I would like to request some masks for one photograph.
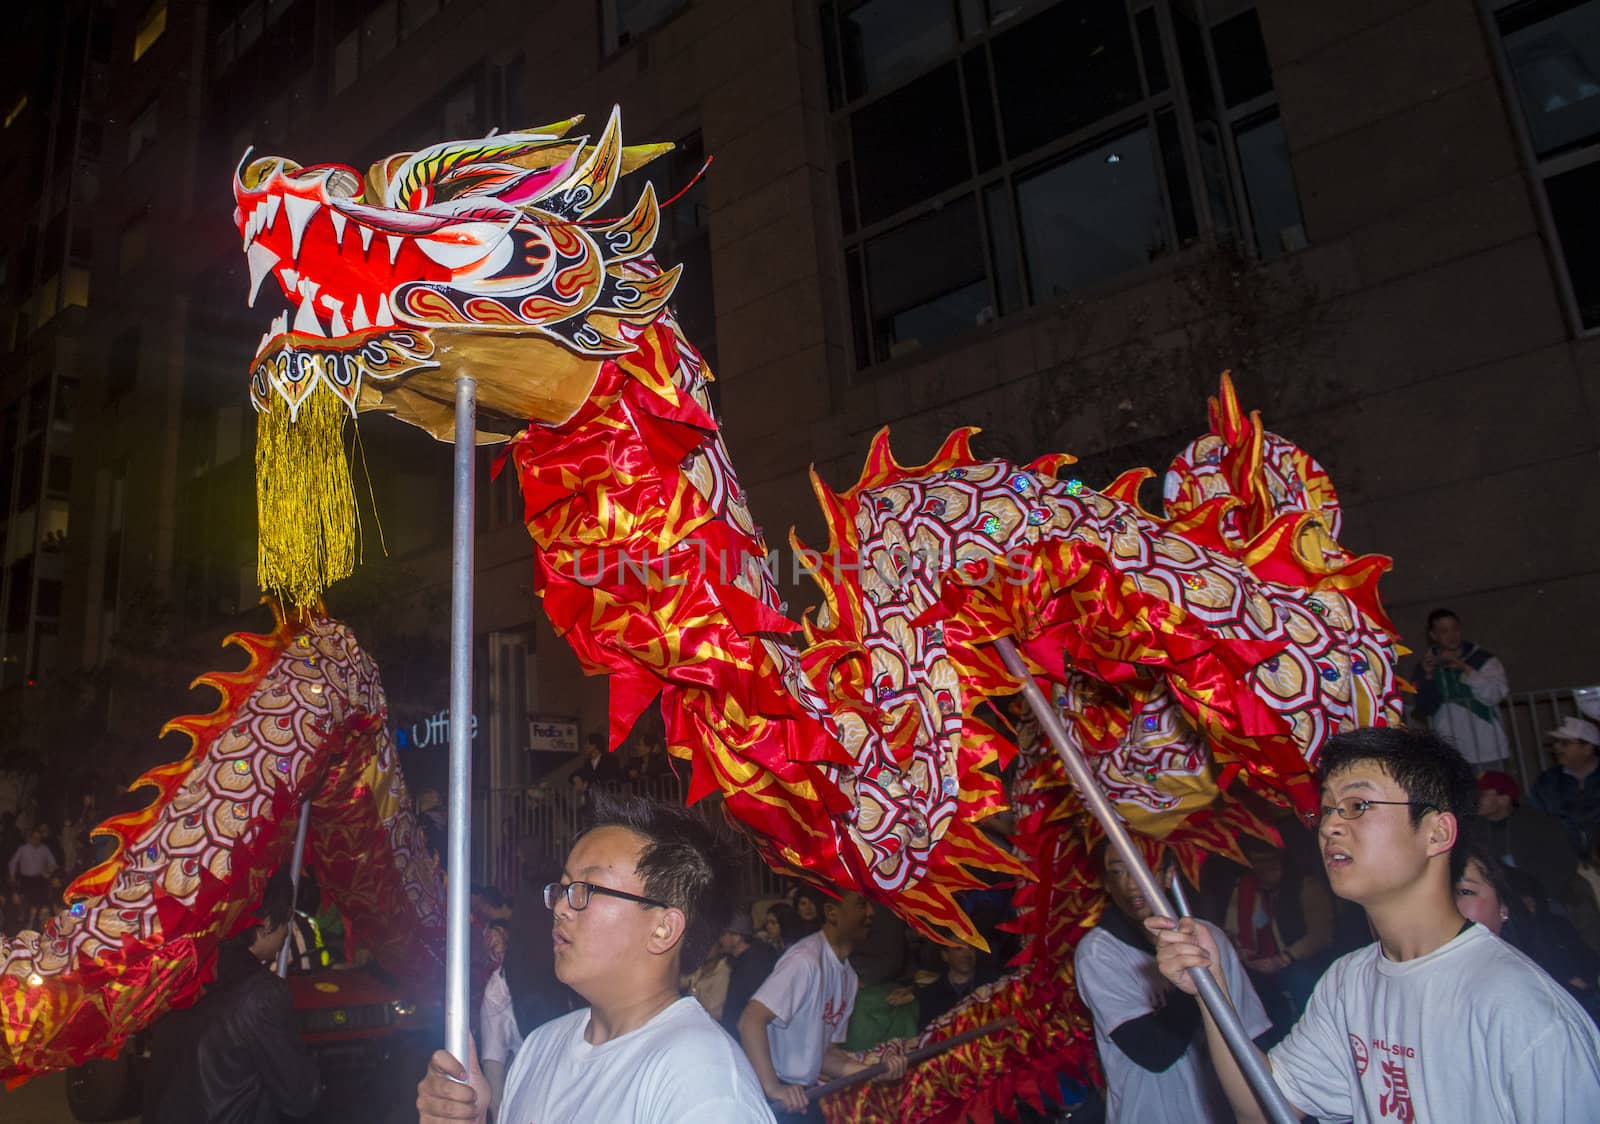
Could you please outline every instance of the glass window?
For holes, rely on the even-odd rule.
[[[953,62],[866,106],[851,115],[852,146],[857,177],[861,223],[869,225],[958,184],[972,174],[962,122],[963,117],[958,78]]]
[[[212,70],[214,75],[221,75],[232,65],[235,55],[234,46],[235,24],[229,23],[218,34],[214,42],[212,57]]]
[[[236,54],[243,55],[261,38],[264,26],[264,12],[262,0],[252,0],[241,10],[237,20]]]
[[[913,73],[945,55],[958,42],[954,7],[946,0],[869,0],[840,16],[839,32],[847,100],[852,100]]]
[[[1233,107],[1273,91],[1271,68],[1256,12],[1251,10],[1219,23],[1212,30],[1212,44],[1225,105]]]
[[[47,491],[54,496],[66,496],[70,493],[71,473],[71,457],[59,454],[52,454],[49,459],[46,483]]]
[[[858,249],[853,249],[846,254],[847,283],[853,339],[855,346],[855,363],[858,368],[866,368],[872,361],[870,336],[867,330],[862,254]]]
[[[343,91],[353,84],[359,75],[360,32],[358,28],[344,36],[335,47],[334,53],[332,87],[335,94]]]
[[[660,25],[686,5],[687,0],[602,0],[602,29],[607,53],[621,49]]]
[[[1158,143],[1161,152],[1162,168],[1166,178],[1169,203],[1173,214],[1175,236],[1178,246],[1186,245],[1198,236],[1199,226],[1176,114],[1171,108],[1159,112],[1156,118]]]
[[[57,427],[71,428],[76,419],[79,390],[79,383],[77,379],[58,376],[56,390],[54,421]]]
[[[1563,5],[1546,2],[1518,4],[1501,15],[1500,21],[1507,57],[1535,152],[1541,158],[1600,134],[1600,0]]]
[[[874,357],[880,361],[923,347],[993,319],[995,314],[987,278],[974,198],[966,196],[866,242],[865,255]]]
[[[159,99],[152,99],[134,118],[130,123],[128,133],[128,162],[131,163],[143,150],[155,141],[157,133]]]
[[[1007,186],[1003,183],[993,185],[984,192],[984,201],[994,275],[997,279],[999,314],[1004,315],[1020,310],[1025,303],[1019,266],[1015,225]]]
[[[1018,181],[1017,194],[1024,250],[1033,300],[1045,300],[1149,262],[1167,250],[1167,238],[1159,183],[1148,129],[1139,128]]]
[[[1545,184],[1553,219],[1560,236],[1561,247],[1583,326],[1587,328],[1600,327],[1600,211],[1594,203],[1600,196],[1600,163],[1591,163],[1576,170],[1552,177]]]
[[[1136,22],[1141,54],[1145,68],[1147,89],[1152,95],[1165,92],[1170,86],[1156,14],[1154,8],[1147,8],[1137,13]]]
[[[992,42],[996,82],[1007,150],[1014,158],[1137,103],[1142,96],[1133,40],[1124,0],[1079,0],[1053,7],[996,36]]]
[[[362,25],[362,36],[361,65],[368,68],[390,52],[397,42],[398,28],[397,0],[386,0],[368,14]]]
[[[440,0],[402,0],[400,11],[401,26],[400,33],[403,38],[418,29],[438,12]]]
[[[1269,117],[1239,126],[1236,132],[1237,154],[1258,251],[1263,258],[1272,258],[1303,247],[1305,243],[1301,214],[1286,142],[1277,112],[1273,111]]]
[[[62,308],[74,307],[87,308],[89,301],[89,269],[70,265],[65,272],[62,288]]]
[[[165,31],[167,16],[167,0],[158,0],[146,10],[139,22],[136,31],[132,55],[133,61],[138,61],[154,44]]]
[[[976,169],[981,174],[995,167],[1002,159],[994,113],[993,94],[989,75],[988,60],[985,52],[978,50],[967,53],[963,61],[966,95]]]

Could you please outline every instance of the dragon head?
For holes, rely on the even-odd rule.
[[[289,303],[264,334],[251,366],[251,396],[258,411],[272,411],[277,397],[292,415],[320,383],[353,410],[383,409],[448,441],[454,379],[465,373],[481,380],[480,407],[513,423],[565,421],[585,399],[603,359],[633,349],[618,334],[618,321],[646,323],[667,303],[679,274],[639,265],[653,244],[660,214],[648,185],[632,211],[617,221],[593,221],[621,176],[671,148],[670,144],[623,148],[616,110],[597,142],[566,136],[581,117],[533,130],[441,144],[379,160],[363,175],[343,164],[301,165],[280,157],[243,158],[234,179],[235,219],[248,263],[252,308],[269,276]]]
[[[672,148],[669,144],[624,147],[615,109],[598,139],[566,136],[581,118],[519,132],[443,143],[379,160],[363,175],[343,164],[303,166],[281,157],[243,158],[234,177],[235,219],[249,267],[249,302],[253,308],[269,278],[288,302],[264,334],[251,363],[250,394],[258,415],[258,494],[262,587],[302,606],[353,568],[354,504],[342,442],[343,422],[358,411],[384,410],[444,441],[454,437],[454,382],[465,374],[478,382],[478,442],[501,440],[530,421],[557,424],[568,421],[589,396],[604,360],[633,351],[622,325],[646,326],[665,307],[680,274],[648,259],[659,226],[659,207],[650,185],[623,218],[596,218],[622,176]]]

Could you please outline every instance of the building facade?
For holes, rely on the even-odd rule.
[[[649,172],[663,198],[686,186],[708,154],[709,174],[666,212],[660,255],[688,264],[677,305],[691,335],[712,359],[728,446],[771,544],[821,537],[807,469],[839,488],[854,480],[872,432],[892,425],[902,463],[923,459],[955,425],[984,425],[988,451],[1018,459],[1067,449],[1093,484],[1142,463],[1158,469],[1204,426],[1204,397],[1231,366],[1245,402],[1320,458],[1341,491],[1346,545],[1395,557],[1386,602],[1414,647],[1430,607],[1450,605],[1526,688],[1600,681],[1600,660],[1567,624],[1600,615],[1600,249],[1589,187],[1600,175],[1600,0],[1359,0],[1334,7],[1305,0],[604,0],[579,4],[520,0],[122,0],[93,8],[108,30],[88,309],[72,307],[72,234],[50,232],[59,260],[7,289],[12,310],[34,308],[27,347],[37,349],[39,296],[54,269],[54,306],[81,320],[84,343],[51,369],[77,386],[67,484],[49,493],[50,460],[8,471],[6,680],[102,660],[134,598],[164,599],[184,629],[215,634],[254,618],[253,421],[245,407],[244,370],[272,308],[245,309],[246,271],[230,221],[229,177],[244,150],[356,165],[428,142],[622,107],[626,137],[681,142]],[[330,594],[329,605],[417,661],[388,686],[402,724],[439,712],[450,512],[448,448],[381,417],[361,421],[366,572]],[[480,779],[497,788],[528,780],[529,723],[576,719],[583,731],[604,729],[605,685],[584,679],[539,612],[513,484],[490,481],[484,455],[478,545]],[[33,449],[32,402],[14,341],[7,368],[6,456]],[[14,571],[28,502],[38,559],[61,495],[72,525],[55,565]],[[778,576],[797,610],[809,594],[787,571]]]

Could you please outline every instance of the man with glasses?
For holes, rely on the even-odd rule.
[[[1461,836],[1477,803],[1473,772],[1459,752],[1434,734],[1414,729],[1380,728],[1354,731],[1331,738],[1321,752],[1322,808],[1317,820],[1322,858],[1334,893],[1363,906],[1378,941],[1335,962],[1321,979],[1301,1020],[1269,1056],[1271,1072],[1286,1098],[1303,1115],[1364,1121],[1517,1121],[1600,1120],[1600,1034],[1579,1005],[1527,957],[1461,915],[1453,889],[1465,860]],[[1193,921],[1152,917],[1144,925],[1157,935],[1159,969],[1176,986],[1194,995],[1187,969],[1218,964],[1217,945],[1207,930]],[[1240,1121],[1266,1119],[1208,1013],[1204,1018],[1211,1059]]]
[[[556,976],[591,1005],[532,1029],[509,1068],[499,1120],[512,1124],[552,1121],[658,1124],[773,1124],[758,1081],[735,1043],[693,998],[679,995],[680,972],[697,964],[722,929],[735,894],[732,874],[721,856],[726,852],[704,820],[682,808],[639,798],[603,797],[596,800],[596,824],[573,846],[560,881],[545,887],[545,902],[552,910]],[[491,1098],[474,1054],[467,1069],[445,1051],[437,1051],[417,1092],[420,1123],[484,1120]]]

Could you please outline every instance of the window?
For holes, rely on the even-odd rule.
[[[237,30],[234,51],[235,55],[242,56],[261,38],[264,28],[264,12],[262,0],[251,0],[240,12],[235,24]]]
[[[1140,128],[1070,157],[1060,163],[1017,179],[1016,194],[1029,286],[1035,300],[1048,300],[1147,263],[1169,249],[1157,160],[1149,129]]]
[[[166,29],[167,15],[167,0],[157,0],[145,12],[137,26],[132,55],[133,61],[138,61],[160,38]]]
[[[62,288],[61,300],[63,308],[72,307],[88,308],[89,300],[89,282],[90,274],[88,269],[70,265],[65,272]]]
[[[362,30],[361,65],[363,69],[369,68],[393,50],[398,40],[398,0],[385,0],[363,19]]]
[[[601,0],[601,19],[604,53],[611,54],[629,45],[673,16],[687,4],[687,0]]]
[[[106,358],[107,382],[106,401],[113,404],[133,390],[137,381],[139,361],[140,331],[135,326],[120,333],[109,346]]]
[[[335,47],[333,70],[333,92],[337,94],[352,85],[359,75],[360,65],[360,32],[359,27],[345,35]]]
[[[834,121],[835,170],[857,365],[865,366],[1149,263],[1196,241],[1242,241],[1264,258],[1300,248],[1306,243],[1265,41],[1249,0],[1203,6],[1196,0],[1059,0],[1050,4],[968,0],[840,0],[819,5],[824,60]],[[948,258],[934,263],[913,242],[931,236]],[[896,268],[911,271],[910,280],[890,277]]]
[[[144,149],[154,143],[157,133],[159,99],[152,99],[130,122],[128,132],[128,163],[132,163]]]
[[[966,196],[865,243],[864,252],[868,305],[871,310],[872,354],[875,360],[891,358],[944,339],[995,317],[973,196]]]
[[[1507,71],[1526,132],[1529,154],[1543,191],[1561,255],[1574,322],[1584,330],[1600,329],[1600,218],[1593,214],[1593,194],[1600,185],[1600,0],[1489,0],[1503,47]]]
[[[126,273],[142,261],[147,249],[148,223],[145,217],[139,216],[122,229],[118,242],[118,268],[120,272]]]
[[[439,11],[439,0],[401,0],[400,15],[400,35],[404,37],[421,27]]]

